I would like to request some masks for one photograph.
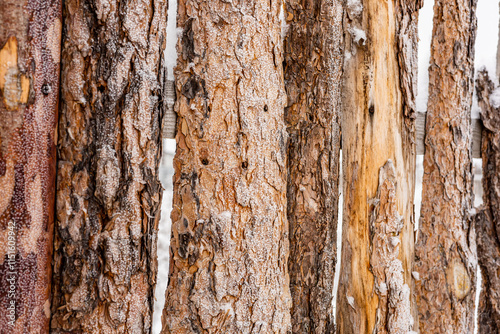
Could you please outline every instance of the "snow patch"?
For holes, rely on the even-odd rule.
[[[355,27],[350,27],[349,30],[353,38],[355,44],[360,44],[361,41],[362,45],[365,45],[365,42],[367,39],[365,31],[359,28]]]
[[[499,108],[500,106],[500,87],[498,87],[491,93],[490,98],[490,104],[495,108]]]
[[[363,6],[360,0],[348,0],[347,3],[347,8],[350,15],[355,17],[361,15],[363,8]]]

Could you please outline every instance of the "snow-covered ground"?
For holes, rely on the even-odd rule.
[[[175,140],[167,138],[164,142],[163,158],[160,168],[160,177],[165,190],[163,195],[162,210],[158,238],[158,276],[155,296],[156,300],[153,318],[153,333],[158,334],[161,329],[161,315],[165,299],[165,291],[168,281],[170,230],[170,214],[172,202],[172,180],[173,172],[172,161],[175,150]],[[484,67],[489,71],[491,77],[495,78],[496,58],[499,16],[498,1],[488,0],[479,0],[477,9],[478,27],[475,51],[475,65],[476,71]],[[424,7],[420,10],[419,23],[419,34],[420,40],[418,53],[419,63],[417,109],[424,112],[427,108],[428,86],[428,68],[430,56],[430,46],[432,34],[433,8],[434,0],[424,0]],[[168,79],[173,81],[173,70],[176,60],[175,46],[178,34],[175,24],[177,1],[169,0],[166,50],[165,50]],[[420,213],[423,167],[423,156],[417,156],[415,206],[415,213],[417,224]],[[482,202],[482,195],[481,180],[482,172],[480,159],[474,159],[474,187],[475,199],[474,203],[477,208]],[[342,212],[339,212],[338,244],[339,258],[336,271],[339,272],[340,265],[341,235]],[[472,113],[474,118],[479,118],[479,110],[475,99]],[[338,277],[336,277],[335,290],[338,284]],[[339,202],[341,208],[342,197]]]

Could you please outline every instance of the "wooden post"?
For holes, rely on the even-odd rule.
[[[53,237],[56,152],[55,148],[59,85],[60,42],[61,38],[61,1],[0,0],[0,288],[0,333],[47,333],[50,319],[50,295],[52,243]]]
[[[342,261],[338,297],[337,320],[338,332],[343,334],[374,333],[406,333],[412,330],[416,313],[413,295],[412,266],[413,262],[414,228],[413,202],[415,182],[415,108],[417,52],[417,17],[421,1],[384,0],[348,1],[344,21],[347,26],[344,74],[345,78],[342,121],[343,181],[344,201]]]
[[[289,268],[291,292],[293,301],[292,312],[292,329],[294,333],[334,333],[334,327],[332,306],[333,288],[337,256],[336,243],[338,212],[338,201],[340,133],[340,124],[343,60],[343,5],[341,0],[313,1],[306,2],[294,0],[290,0],[285,3],[288,28],[285,40],[285,83],[288,99],[285,115],[289,136],[288,145],[288,182],[287,193],[288,219],[290,226],[290,247]]]
[[[420,278],[417,282],[416,292],[419,315],[420,333],[466,334],[474,332],[474,306],[476,274],[476,251],[469,216],[472,203],[472,190],[471,113],[474,67],[474,46],[476,30],[475,1],[465,0],[436,0],[434,8],[434,24],[429,73],[429,95],[426,128],[421,218],[416,251],[415,270]]]
[[[110,1],[65,0],[64,5],[64,30],[62,56],[61,108],[59,126],[57,185],[57,218],[55,227],[53,292],[51,333],[94,333],[113,334],[150,333],[151,327],[157,266],[156,254],[157,230],[160,214],[162,187],[157,175],[161,154],[161,121],[163,113],[165,73],[162,61],[165,45],[168,1],[160,0],[138,1]]]

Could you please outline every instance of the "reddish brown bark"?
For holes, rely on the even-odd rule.
[[[173,200],[170,275],[162,321],[163,333],[288,333],[290,329],[290,299],[287,262],[288,256],[288,225],[286,215],[286,130],[283,118],[286,99],[283,82],[282,55],[279,15],[281,0],[224,1],[180,0],[178,10],[178,25],[184,30],[178,45],[179,56],[176,71],[176,111],[178,116],[177,147],[174,163],[174,196]]]
[[[475,7],[477,1],[463,0],[437,0],[434,7],[434,24],[429,73],[429,95],[426,128],[421,220],[416,249],[415,271],[420,275],[416,287],[420,329],[420,333],[472,333],[474,326],[474,303],[476,275],[476,253],[474,233],[469,220],[469,213],[472,204],[471,145],[471,110],[473,86],[473,62],[476,27]]]
[[[0,333],[47,333],[50,316],[50,282],[54,209],[55,153],[55,142],[58,99],[61,26],[61,1],[1,0],[0,5],[0,309]]]
[[[61,110],[59,125],[57,191],[57,218],[56,222],[51,333],[150,333],[157,265],[156,260],[157,230],[162,189],[158,176],[158,167],[161,151],[161,125],[164,72],[162,64],[165,36],[167,2],[162,0],[99,1],[67,0],[64,4],[64,27],[62,57]]]
[[[500,211],[500,107],[492,105],[490,98],[494,88],[494,84],[489,78],[486,71],[480,71],[476,83],[476,87],[479,105],[482,111],[481,116],[484,127],[482,133],[483,182],[483,208],[476,216],[476,226],[478,261],[481,267],[482,287],[479,302],[478,327],[478,334],[500,333]]]
[[[294,333],[334,333],[332,298],[336,259],[336,234],[338,214],[338,198],[340,131],[340,116],[343,56],[343,6],[340,0],[316,1],[308,1],[288,0],[286,4],[287,31],[284,48],[285,84],[288,97],[288,106],[285,110],[285,119],[289,133],[288,150],[288,185],[287,189],[288,211],[288,219],[290,226],[290,253],[289,262],[290,285],[293,303],[292,308],[292,329]]]

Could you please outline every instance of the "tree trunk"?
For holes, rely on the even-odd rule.
[[[472,203],[471,146],[471,110],[473,86],[473,62],[476,27],[475,9],[476,1],[464,0],[436,0],[434,11],[434,24],[429,73],[429,96],[426,123],[423,187],[420,230],[416,247],[415,269],[420,277],[416,287],[420,329],[420,333],[472,333],[474,326],[474,307],[476,272],[475,237],[468,218]]]
[[[482,133],[483,177],[484,201],[483,208],[476,216],[477,245],[478,261],[481,266],[482,280],[482,286],[479,303],[478,325],[479,325],[478,333],[482,334],[493,333],[500,333],[500,278],[500,105],[498,105],[498,97],[493,98],[493,106],[490,101],[490,97],[494,89],[494,84],[489,78],[486,71],[481,71],[478,76],[476,87],[479,105],[482,111],[481,116],[484,127]]]
[[[158,0],[146,1],[97,1],[67,0],[64,5],[64,29],[62,59],[62,105],[59,125],[57,191],[57,218],[56,222],[51,329],[53,333],[150,333],[156,275],[156,240],[162,189],[158,176],[158,169],[161,153],[161,141],[162,93],[165,74],[161,63],[165,40],[167,2]]]
[[[163,333],[289,333],[291,301],[287,265],[289,249],[286,210],[286,147],[287,135],[283,119],[285,99],[282,68],[282,52],[279,15],[281,1],[254,0],[243,2],[180,0],[178,8],[178,25],[184,29],[178,45],[179,57],[176,69],[176,111],[178,115],[177,148],[174,164],[175,169],[170,270],[170,276],[162,322]]]
[[[343,54],[343,28],[342,24],[343,6],[341,0],[313,1],[309,2],[294,0],[289,0],[286,4],[286,15],[289,26],[285,40],[285,79],[288,98],[288,106],[284,112],[289,134],[288,151],[288,219],[290,226],[290,248],[289,269],[292,300],[292,328],[294,333],[334,333],[332,298],[336,258],[336,234],[338,214],[338,193],[340,134],[340,116]]]
[[[345,19],[346,33],[342,130],[344,185],[344,199],[342,265],[338,295],[337,324],[339,333],[406,333],[412,329],[415,308],[411,272],[413,257],[413,231],[414,227],[413,204],[415,181],[415,108],[417,53],[417,17],[421,1],[387,1],[366,0],[347,2]]]
[[[61,1],[57,0],[46,3],[38,1],[0,0],[0,227],[0,306],[0,333],[44,333],[48,331],[50,315],[50,285],[54,214],[55,178],[55,132],[57,121],[61,30]]]

